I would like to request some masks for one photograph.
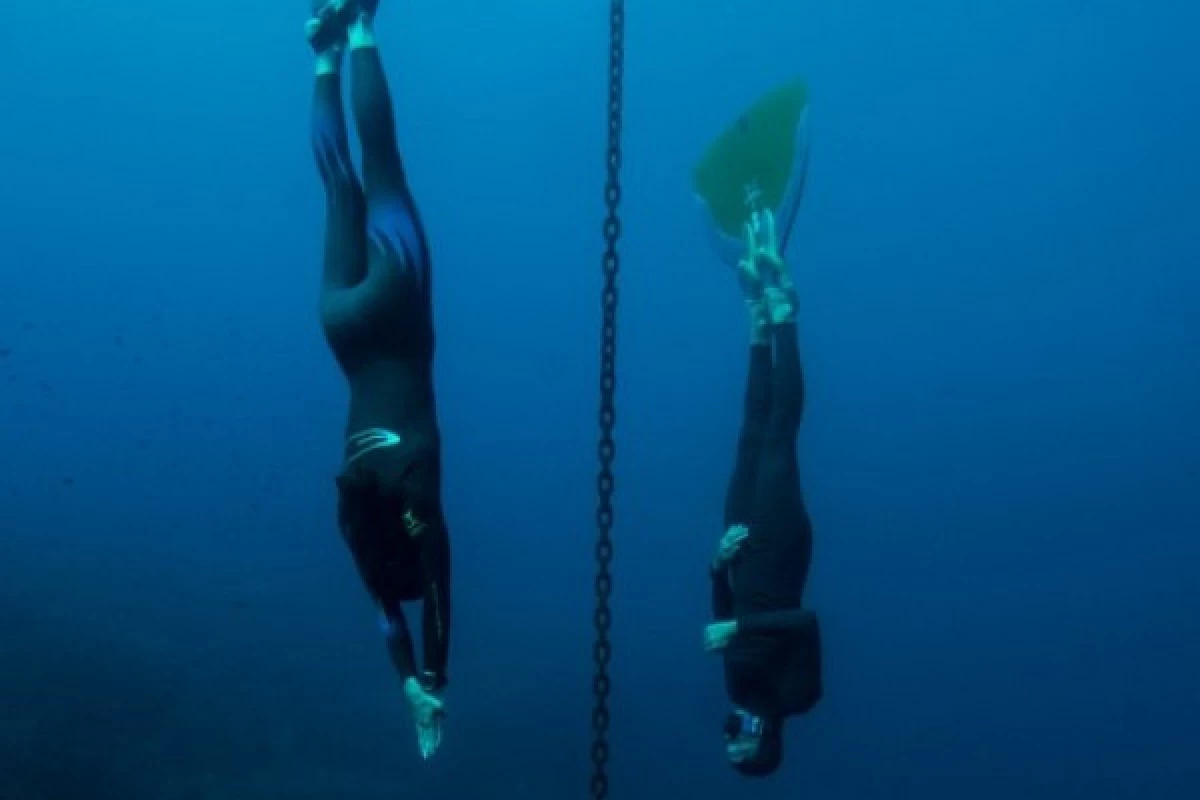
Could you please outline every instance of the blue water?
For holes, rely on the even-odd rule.
[[[630,3],[620,367],[613,798],[1080,798],[1200,797],[1200,544],[1199,161],[1200,10],[1184,0],[909,1]],[[558,798],[587,797],[598,308],[607,17],[602,3],[385,0],[379,32],[394,83],[403,147],[436,253],[440,396],[458,597],[446,743],[435,760],[422,764],[369,607],[333,527],[333,486],[346,393],[315,322],[323,203],[306,137],[312,60],[301,38],[304,3],[90,3],[44,0],[5,8],[0,142],[0,796],[5,800],[233,798]],[[818,537],[810,598],[824,619],[827,697],[812,715],[790,725],[786,768],[768,782],[744,782],[722,764],[720,667],[700,647],[707,600],[704,564],[716,541],[741,392],[746,326],[732,279],[713,262],[689,195],[689,168],[713,135],[762,91],[799,73],[811,84],[815,140],[809,190],[791,255],[799,278],[810,397],[800,456]]]

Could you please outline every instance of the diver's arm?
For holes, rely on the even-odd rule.
[[[403,683],[415,677],[417,673],[415,654],[409,629],[402,609],[398,607],[390,611],[381,611],[381,626],[386,638],[388,652],[394,668]]]
[[[737,634],[770,633],[805,634],[816,625],[816,617],[813,612],[800,609],[788,609],[777,611],[753,613],[737,617]]]
[[[712,598],[713,618],[717,620],[727,620],[733,617],[733,601],[732,590],[728,576],[728,569],[724,566],[714,563],[710,568],[710,576],[712,584]]]
[[[424,649],[424,671],[421,677],[424,687],[430,691],[437,691],[445,688],[447,681],[447,670],[451,608],[450,591],[450,559],[448,536],[444,524],[440,520],[422,534],[421,551],[422,571],[425,583],[423,597],[422,634]]]

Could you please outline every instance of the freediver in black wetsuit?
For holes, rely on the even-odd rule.
[[[380,610],[390,655],[413,712],[421,754],[429,758],[440,744],[443,707],[439,693],[446,687],[450,623],[450,545],[441,500],[440,440],[433,381],[434,332],[430,251],[397,146],[390,93],[372,27],[379,0],[317,0],[306,31],[318,58],[312,124],[314,153],[328,200],[320,315],[326,339],[351,388],[344,463],[337,478],[339,527],[365,585]],[[340,76],[343,51],[350,50],[351,104],[362,151],[363,182],[359,183],[350,155]],[[402,602],[422,602],[423,663],[419,669]]]
[[[819,700],[822,693],[820,639],[816,615],[801,606],[812,553],[812,528],[802,494],[797,463],[796,439],[803,411],[804,387],[796,327],[797,294],[777,244],[774,214],[756,210],[746,228],[746,253],[737,266],[751,318],[752,336],[744,410],[735,466],[726,494],[725,532],[711,567],[714,623],[705,630],[706,648],[723,652],[727,692],[734,706],[725,723],[726,753],[733,767],[745,775],[760,776],[775,772],[782,760],[782,726],[787,717],[807,713]]]

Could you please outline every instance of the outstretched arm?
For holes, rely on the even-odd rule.
[[[416,676],[417,670],[413,644],[403,610],[397,602],[394,608],[382,608],[380,612],[380,626],[385,635],[388,652],[394,668],[402,683]]]
[[[439,516],[423,536],[421,548],[422,571],[425,577],[425,588],[423,602],[422,636],[424,648],[424,669],[423,682],[428,690],[435,691],[443,689],[448,681],[447,670],[451,608],[450,591],[450,551],[448,537],[444,521]]]

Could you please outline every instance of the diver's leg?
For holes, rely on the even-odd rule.
[[[399,269],[400,276],[428,303],[430,284],[428,247],[418,211],[409,189],[396,137],[393,105],[383,64],[377,47],[373,24],[373,8],[359,14],[347,31],[352,63],[352,105],[362,149],[363,175],[368,217],[367,222],[371,264],[382,262]]]
[[[357,284],[364,277],[366,265],[366,213],[364,196],[349,153],[347,129],[342,97],[341,76],[343,42],[336,42],[316,53],[316,74],[312,105],[311,136],[315,159],[326,192],[326,227],[324,251],[323,290],[346,288]]]
[[[739,434],[734,468],[726,492],[724,516],[725,527],[749,524],[756,487],[758,468],[765,430],[771,410],[772,370],[772,355],[766,308],[761,293],[761,287],[748,287],[746,303],[750,318],[751,338],[748,372],[744,396],[743,420]]]
[[[775,349],[770,412],[765,429],[758,469],[757,484],[751,530],[798,566],[801,593],[811,557],[811,527],[800,486],[796,441],[804,407],[805,391],[795,315],[795,290],[768,289],[767,302],[772,323],[771,333]]]
[[[308,38],[315,49],[324,49],[334,42],[344,37],[347,27],[363,12],[374,14],[380,0],[312,0],[312,20],[308,27]]]
[[[799,349],[796,316],[796,291],[791,288],[769,288],[766,294],[766,303],[770,320],[770,333],[775,349],[774,369],[770,416],[768,422],[768,435],[770,439],[791,442],[793,447],[799,428],[804,407],[805,389]],[[791,286],[791,279],[781,272],[781,279]]]
[[[811,563],[813,544],[812,525],[803,499],[798,466],[796,443],[805,405],[805,389],[795,316],[796,298],[794,289],[768,290],[775,354],[774,380],[771,415],[767,424],[759,471],[753,526],[780,559],[784,559],[792,565],[792,573],[778,590],[781,597],[789,596],[800,608]],[[814,613],[811,624],[785,637],[777,679],[778,702],[791,714],[806,713],[821,697],[821,652],[819,626]]]

